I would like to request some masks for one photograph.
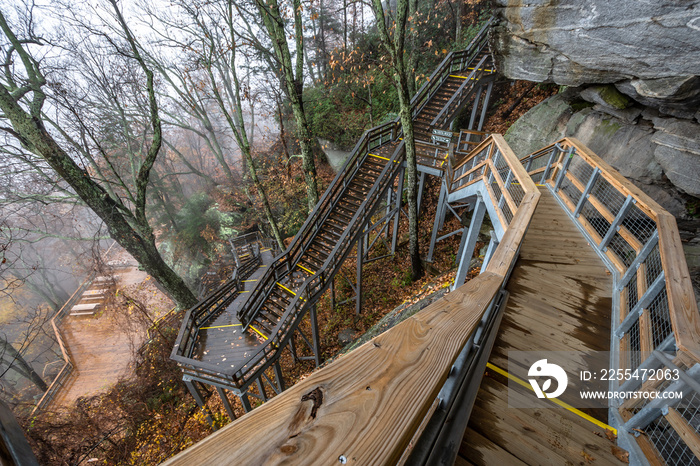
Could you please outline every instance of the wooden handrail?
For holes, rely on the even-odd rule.
[[[487,271],[390,330],[315,373],[285,392],[166,462],[165,465],[216,464],[266,464],[283,462],[336,464],[342,456],[356,464],[390,464],[398,461],[430,409],[456,358],[501,286],[504,277]]]

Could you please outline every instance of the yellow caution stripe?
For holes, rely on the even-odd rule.
[[[316,273],[307,268],[299,264],[297,264],[298,267],[307,272],[313,275]]]
[[[250,279],[246,280],[242,280],[242,282],[246,283],[247,282],[256,282],[259,280],[257,279]]]
[[[268,340],[268,337],[266,336],[257,329],[251,325],[249,325],[249,328],[253,330],[260,335],[263,339]]]
[[[381,156],[369,153],[368,154],[368,155],[373,157],[388,161],[392,160],[391,159]],[[395,163],[399,163],[399,161],[395,160],[392,161]]]
[[[548,398],[548,400],[566,409],[574,414],[592,423],[605,430],[610,430],[617,436],[617,429],[614,428],[563,402],[555,398]],[[530,384],[513,375],[489,362],[487,364],[487,368],[492,370],[526,388],[534,392],[534,390]]]
[[[495,71],[492,69],[478,69],[479,71],[483,70],[484,71],[491,72]],[[476,68],[472,67],[469,67],[466,69],[470,70],[474,70]]]
[[[217,326],[201,327],[200,326],[200,330],[206,329],[210,329],[225,328],[230,327],[241,326],[242,324],[238,323],[240,324],[234,324]]]
[[[278,282],[276,282],[276,284],[293,295],[293,296],[297,296],[297,294],[288,288]],[[303,297],[300,297],[301,300],[306,301]]]
[[[454,75],[450,75],[450,77],[458,78],[463,79],[468,79],[475,80],[475,78],[469,78],[464,76]]]

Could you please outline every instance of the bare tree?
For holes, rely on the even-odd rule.
[[[412,279],[416,280],[422,276],[423,269],[420,257],[418,238],[417,195],[417,167],[410,91],[408,79],[409,72],[408,59],[405,48],[409,11],[409,0],[396,0],[395,17],[389,12],[385,12],[381,0],[372,0],[372,5],[382,45],[390,57],[393,70],[393,81],[398,93],[399,101],[399,113],[403,131],[407,164],[407,181],[409,225],[409,245],[412,268]]]
[[[141,55],[138,44],[127,24],[115,0],[109,0],[115,32],[119,32],[120,36],[101,35],[107,45],[112,48],[112,53],[127,56],[136,62],[144,78],[150,121],[148,150],[132,171],[135,175],[133,190],[126,189],[125,183],[120,183],[123,190],[130,195],[125,198],[118,196],[108,181],[77,163],[65,145],[61,145],[55,134],[61,132],[53,124],[54,134],[46,127],[51,125],[44,109],[48,93],[61,94],[61,83],[49,81],[44,71],[45,60],[42,56],[46,43],[35,31],[33,6],[22,12],[12,27],[5,11],[0,12],[0,29],[2,33],[3,73],[0,79],[0,107],[2,119],[7,125],[0,128],[15,139],[16,143],[45,161],[70,187],[106,224],[112,236],[143,265],[144,269],[154,277],[180,306],[187,307],[196,304],[196,299],[184,282],[165,262],[156,248],[154,235],[146,215],[146,202],[151,170],[158,156],[162,142],[162,130],[155,90],[154,74]],[[72,135],[61,134],[64,139]]]
[[[246,94],[250,102],[251,89],[239,78],[237,55],[241,46],[235,32],[236,29],[233,2],[229,1],[204,6],[198,5],[192,6],[190,2],[177,2],[187,20],[175,21],[163,18],[167,27],[177,27],[183,36],[174,45],[188,43],[185,52],[189,55],[190,75],[200,72],[204,75],[200,80],[200,85],[189,89],[183,97],[188,102],[199,102],[213,100],[227,123],[230,132],[245,161],[246,177],[254,186],[263,209],[264,214],[274,237],[283,250],[284,244],[263,185],[258,175],[255,162],[253,158],[251,137],[254,126],[254,119],[250,125],[250,131],[246,129],[243,103]],[[159,69],[165,71],[166,67],[161,65]],[[159,14],[152,11],[153,16]],[[245,191],[249,192],[246,184]]]
[[[303,95],[304,77],[304,39],[302,23],[302,11],[301,0],[292,0],[290,14],[293,19],[293,34],[295,46],[295,55],[294,60],[287,41],[288,33],[278,0],[254,0],[265,31],[272,45],[277,63],[277,68],[281,70],[282,81],[294,115],[297,127],[297,135],[301,149],[302,163],[307,189],[308,206],[309,212],[313,210],[319,199],[315,165],[313,151],[314,145],[312,136],[304,109]]]

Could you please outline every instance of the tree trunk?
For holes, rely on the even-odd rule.
[[[170,296],[180,307],[187,308],[193,306],[197,301],[182,279],[165,263],[156,248],[152,231],[146,229],[119,200],[113,198],[82,169],[74,161],[58,144],[46,130],[40,120],[29,117],[4,87],[0,85],[0,108],[11,123],[16,133],[21,136],[21,142],[32,152],[44,158],[51,167],[74,189],[76,193],[106,224],[111,236],[135,258],[151,276],[159,282]]]
[[[303,31],[301,19],[301,0],[293,0],[295,32],[296,56],[296,64],[292,63],[292,57],[288,45],[284,22],[279,13],[279,6],[277,0],[257,0],[258,8],[266,30],[272,42],[275,54],[281,65],[284,78],[285,90],[290,102],[297,126],[297,135],[301,149],[302,163],[307,189],[308,208],[311,213],[319,199],[315,164],[313,152],[313,142],[303,106],[303,66],[304,56]]]
[[[424,274],[420,256],[418,237],[417,193],[417,171],[416,154],[413,125],[408,80],[409,71],[407,66],[405,53],[405,37],[409,12],[408,0],[398,0],[395,5],[396,16],[393,25],[393,38],[387,28],[385,11],[380,0],[373,0],[372,5],[379,33],[384,47],[390,55],[392,64],[394,84],[398,93],[400,109],[399,113],[403,131],[406,156],[409,224],[409,245],[412,269],[412,280],[416,280]]]
[[[13,369],[20,374],[26,377],[44,393],[48,388],[45,382],[41,377],[15,348],[8,341],[3,338],[0,338],[0,351],[2,351],[1,359],[9,365],[9,367]]]
[[[398,90],[400,109],[399,113],[404,135],[407,169],[407,197],[409,224],[409,249],[411,258],[412,274],[412,280],[418,280],[423,274],[423,269],[420,255],[418,237],[417,190],[417,171],[416,148],[415,144],[413,122],[407,83],[404,75],[403,79],[399,76],[395,75],[395,79]]]

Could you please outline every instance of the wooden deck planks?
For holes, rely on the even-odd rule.
[[[490,360],[494,364],[507,370],[508,351],[534,351],[609,350],[612,277],[595,252],[548,191],[541,188],[542,196],[523,243],[520,256],[507,287],[511,294]],[[564,409],[509,409],[507,380],[495,373],[484,377],[460,450],[460,461],[477,465],[506,464],[584,464],[592,460],[596,464],[622,464],[614,454],[616,446],[606,438],[602,429]],[[606,422],[604,410],[592,410],[589,414],[597,413]],[[582,361],[572,361],[579,366]]]

